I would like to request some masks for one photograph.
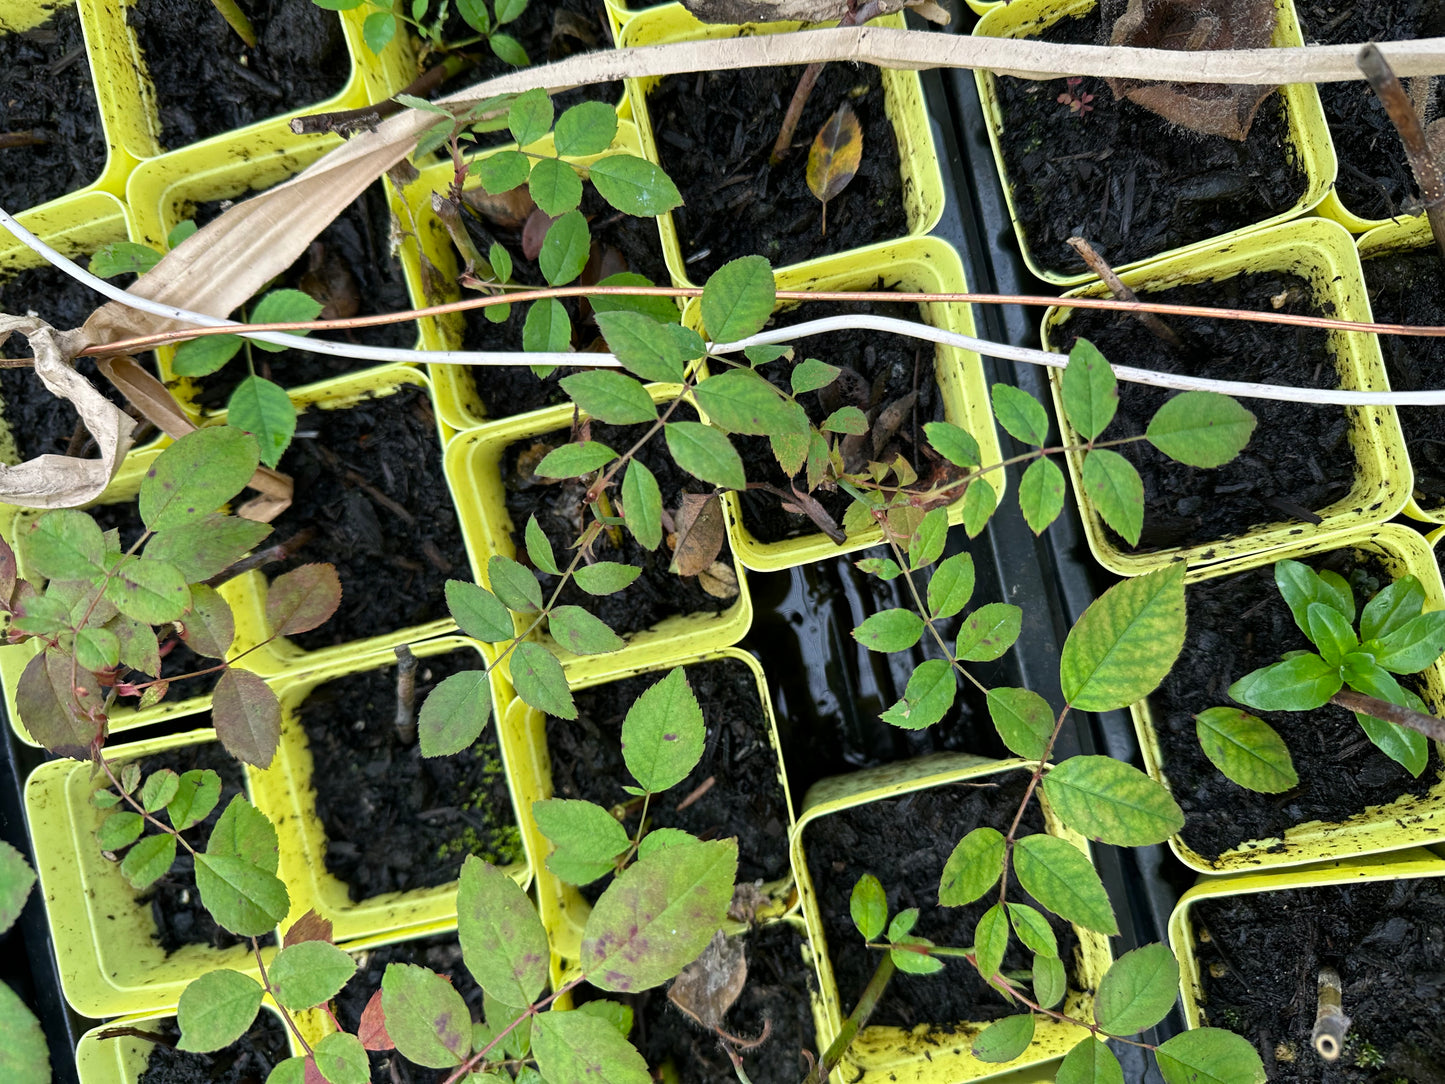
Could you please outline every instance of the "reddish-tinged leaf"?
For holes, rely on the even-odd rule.
[[[15,589],[17,577],[17,568],[15,555],[11,547],[4,540],[0,538],[0,606],[8,606]]]
[[[227,750],[238,759],[264,770],[270,766],[279,741],[281,719],[279,702],[274,692],[259,676],[248,670],[233,667],[226,670],[213,691],[212,721],[218,736]]]
[[[305,1059],[304,1066],[304,1084],[329,1084],[329,1083],[316,1065],[313,1057],[308,1055]]]
[[[60,756],[87,759],[91,742],[104,733],[104,723],[86,718],[86,710],[100,711],[103,705],[100,688],[92,674],[72,665],[72,655],[48,649],[30,659],[17,683],[16,702],[22,724],[34,739],[47,749]],[[84,695],[78,699],[71,684],[72,672]]]
[[[180,624],[181,639],[197,654],[208,658],[223,659],[233,642],[235,633],[234,618],[229,604],[215,589],[203,584],[192,585],[192,608]]]
[[[546,235],[555,219],[539,209],[534,209],[529,216],[523,228],[522,239],[523,254],[529,260],[535,261],[539,255]]]
[[[270,583],[266,605],[266,617],[276,634],[283,636],[309,631],[323,624],[333,615],[339,604],[342,592],[339,578],[333,565],[319,563],[303,565],[276,578]]]
[[[377,990],[372,996],[363,1010],[357,1034],[364,1047],[371,1051],[383,1051],[393,1049],[395,1045],[386,1031],[384,1011],[382,1005],[382,990]]]
[[[863,135],[861,126],[850,106],[844,103],[828,120],[819,131],[811,146],[806,170],[806,181],[810,190],[823,204],[823,232],[826,233],[826,212],[828,202],[840,194],[856,174],[861,162],[863,147]]]
[[[716,495],[683,493],[680,510],[676,518],[677,532],[672,570],[683,577],[697,575],[709,568],[718,557],[724,541],[725,525],[721,502]]]
[[[287,930],[283,940],[283,948],[299,943],[313,940],[333,943],[333,926],[330,920],[320,916],[314,909],[308,911]]]

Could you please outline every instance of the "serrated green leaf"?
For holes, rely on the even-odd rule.
[[[228,568],[270,535],[272,530],[270,525],[239,517],[211,513],[186,524],[159,532],[150,539],[144,550],[144,558],[174,564],[190,584],[207,579]],[[154,673],[142,667],[143,673]]]
[[[1046,701],[1038,694],[1030,690],[1019,688],[997,688],[989,690],[986,696],[990,718],[1004,743],[1010,751],[1023,758],[1033,760],[1042,760],[1055,727],[1055,715]]]
[[[543,602],[541,588],[534,574],[515,560],[496,553],[488,561],[488,578],[492,592],[498,600],[510,609],[522,612],[536,612],[542,610]],[[472,601],[481,601],[473,595]]]
[[[523,328],[523,350],[529,352],[567,353],[570,349],[572,334],[570,319],[564,306],[556,298],[544,298],[533,303],[528,309]]]
[[[706,729],[701,709],[682,668],[678,666],[641,694],[628,710],[622,729],[622,751],[629,771],[645,791],[655,792],[666,790],[685,779],[701,758],[706,738]]]
[[[1117,533],[1131,546],[1137,545],[1142,531],[1144,504],[1144,493],[1142,480],[1133,465],[1121,455],[1108,449],[1095,449],[1086,454],[1082,471],[1083,490],[1107,525]]]
[[[923,729],[941,720],[953,704],[957,691],[957,683],[951,666],[946,660],[930,659],[919,665],[910,677],[903,698],[880,715],[884,722],[906,729]]]
[[[550,97],[544,89],[534,88],[518,95],[514,98],[508,112],[508,127],[519,147],[524,147],[541,139],[551,130],[554,117],[554,108]]]
[[[924,429],[929,444],[949,461],[957,466],[967,469],[975,468],[981,465],[981,453],[978,443],[971,433],[950,422],[930,422],[925,424]]]
[[[423,703],[417,717],[417,736],[422,757],[452,756],[473,745],[482,732],[491,714],[492,700],[486,671],[478,669],[451,674],[436,686]]]
[[[524,530],[525,546],[529,557],[535,567],[544,572],[554,575],[560,575],[560,570],[557,565],[551,543],[537,521],[534,514],[528,520]]]
[[[746,479],[741,458],[728,437],[718,430],[698,422],[668,422],[664,430],[667,446],[676,463],[684,470],[705,482],[730,489],[741,490],[746,488]]]
[[[7,983],[0,983],[0,1041],[0,1077],[12,1084],[51,1084],[52,1074],[45,1034],[37,1018]]]
[[[967,536],[971,539],[976,537],[981,533],[997,507],[997,496],[992,486],[980,480],[968,485],[965,492],[963,515],[963,523]]]
[[[589,612],[574,604],[554,607],[549,614],[549,631],[554,640],[564,649],[576,655],[597,655],[619,650],[625,646],[623,640],[601,620]]]
[[[1169,1039],[1156,1049],[1156,1061],[1166,1084],[1265,1084],[1267,1078],[1261,1058],[1252,1045],[1239,1035],[1220,1029],[1204,1027],[1184,1032]]]
[[[944,966],[943,961],[927,953],[908,946],[917,946],[924,949],[933,947],[933,942],[923,937],[907,937],[893,942],[890,954],[895,965],[899,971],[912,974],[932,974],[942,970]]]
[[[547,230],[538,257],[538,265],[547,283],[552,286],[566,285],[576,279],[583,271],[590,255],[591,239],[586,219],[579,210],[568,210],[557,218]]]
[[[975,570],[972,556],[967,553],[958,553],[946,559],[938,565],[929,581],[927,592],[927,603],[930,614],[936,619],[951,617],[960,612],[971,599],[975,583]]]
[[[580,409],[595,419],[612,425],[624,425],[656,421],[658,414],[657,408],[642,384],[634,378],[613,370],[592,370],[564,377],[560,382],[563,389]]]
[[[102,246],[91,256],[88,266],[90,273],[102,278],[110,278],[129,273],[144,274],[161,261],[162,254],[149,246],[127,241],[117,241]]]
[[[203,336],[183,342],[177,347],[171,363],[172,371],[179,376],[199,377],[209,375],[219,370],[240,352],[245,341],[236,334]]]
[[[535,164],[531,171],[528,182],[529,192],[537,206],[546,214],[555,218],[578,207],[581,201],[583,189],[581,181],[573,168],[557,159],[543,158]]]
[[[908,553],[910,570],[917,570],[934,563],[942,553],[947,541],[948,525],[947,512],[941,508],[935,508],[926,513],[909,540]]]
[[[34,574],[53,580],[91,580],[102,574],[105,549],[103,533],[92,517],[85,512],[69,508],[47,512],[32,520],[20,538],[20,558]]]
[[[888,917],[888,907],[885,893],[881,883],[874,875],[865,873],[856,882],[850,896],[850,915],[855,926],[866,942],[875,942],[884,931]]]
[[[981,975],[987,980],[991,980],[1001,967],[1007,948],[1009,936],[1009,923],[1005,909],[996,902],[986,910],[976,925],[974,945],[975,965]]]
[[[1060,1064],[1055,1079],[1055,1084],[1125,1084],[1122,1069],[1116,1057],[1103,1042],[1093,1038],[1085,1038],[1073,1048]]]
[[[0,934],[9,929],[17,919],[35,882],[35,874],[21,853],[8,842],[0,841]]]
[[[1040,911],[1030,905],[1007,903],[1006,907],[1011,923],[1020,941],[1037,955],[1058,957],[1059,951],[1056,936],[1047,919]]]
[[[390,12],[373,12],[364,18],[362,31],[364,42],[373,54],[380,54],[396,35],[397,19]]]
[[[564,111],[557,120],[554,132],[554,142],[557,153],[564,156],[588,156],[602,153],[608,149],[617,133],[617,116],[614,106],[604,102],[582,102]]]
[[[215,807],[220,797],[222,786],[219,774],[209,769],[195,769],[184,772],[180,776],[176,793],[167,805],[167,814],[176,831],[184,831],[205,819]]]
[[[664,324],[646,315],[630,311],[597,311],[594,316],[609,348],[629,371],[646,381],[680,383],[684,380],[686,362],[701,354],[701,342],[693,331],[690,338],[685,334],[688,330],[673,324]],[[696,338],[698,354],[692,354],[692,342]],[[676,328],[676,332],[663,329]]]
[[[598,562],[578,567],[574,573],[574,580],[581,589],[594,596],[606,596],[625,589],[637,579],[641,572],[641,567],[614,562]]]
[[[873,613],[852,631],[853,638],[870,650],[882,652],[893,652],[906,650],[918,642],[924,626],[923,620],[912,610],[897,608]]]
[[[308,940],[284,947],[267,969],[274,996],[283,1007],[298,1012],[322,1004],[337,994],[357,969],[356,961],[344,951],[325,941]]]
[[[808,358],[796,365],[790,375],[791,389],[796,396],[825,387],[834,381],[841,370],[837,367],[816,359]]]
[[[1162,944],[1150,944],[1126,953],[1115,960],[1100,982],[1094,1005],[1095,1020],[1102,1029],[1112,1035],[1131,1036],[1160,1022],[1173,1007],[1179,990],[1180,969],[1172,952]]]
[[[528,1006],[538,999],[547,982],[550,957],[546,931],[527,893],[506,873],[472,855],[467,857],[461,870],[457,900],[458,932],[467,969],[490,997],[509,1005]]]
[[[227,403],[227,424],[255,436],[263,465],[274,468],[291,442],[296,428],[296,409],[284,390],[278,384],[251,374],[238,384]]]
[[[1064,409],[1071,425],[1084,440],[1092,441],[1105,430],[1115,415],[1118,404],[1117,382],[1106,359],[1088,340],[1077,339],[1070,353],[1069,362],[1062,375],[1060,387]]]
[[[989,603],[972,612],[964,622],[959,632],[955,646],[955,654],[962,660],[979,662],[992,661],[1001,657],[1017,640],[1021,630],[1022,610],[1017,606],[1001,603]]]
[[[1146,430],[1146,437],[1157,449],[1176,461],[1199,468],[1216,468],[1235,459],[1248,443],[1256,425],[1255,416],[1230,397],[1210,392],[1186,391],[1167,401],[1152,418]]]
[[[387,1032],[402,1056],[422,1066],[444,1069],[460,1064],[470,1051],[471,1017],[465,1002],[448,980],[423,967],[391,962],[384,973],[382,983],[382,1003]]]
[[[513,684],[518,696],[529,705],[544,713],[565,719],[576,719],[577,710],[560,663],[544,646],[530,642],[520,642],[513,650],[510,662],[510,671]]]
[[[75,655],[78,663],[82,668],[93,672],[112,668],[118,665],[120,653],[120,641],[115,634],[103,628],[86,627],[76,631],[74,642]]]
[[[971,1047],[972,1054],[981,1061],[992,1063],[1006,1063],[1021,1057],[1032,1043],[1035,1029],[1034,1016],[1030,1013],[1009,1016],[990,1024],[977,1036]]]
[[[115,811],[102,820],[96,834],[97,839],[102,851],[111,852],[118,851],[128,846],[139,838],[144,828],[144,821],[140,814],[128,809]]]
[[[769,382],[751,369],[732,369],[699,383],[694,393],[697,401],[711,423],[726,432],[756,435],[769,435],[795,427],[796,417],[791,402],[783,398]]]
[[[644,315],[660,323],[677,324],[680,319],[680,310],[670,297],[657,296],[598,295],[588,299],[595,313],[627,311]],[[623,286],[650,286],[657,285],[645,276],[634,272],[620,272],[601,279],[596,285],[600,287]]]
[[[277,289],[269,292],[258,301],[252,310],[248,323],[259,324],[303,322],[318,319],[323,307],[320,301],[299,290],[291,289]],[[266,352],[279,353],[290,348],[284,345],[252,340],[252,346]],[[308,334],[307,329],[297,329],[289,333],[304,336]]]
[[[588,168],[589,177],[597,191],[613,208],[626,214],[638,217],[655,217],[682,205],[682,199],[675,185],[660,167],[642,158],[626,154],[614,154],[598,160]]]
[[[505,605],[491,592],[469,581],[447,580],[444,587],[449,612],[463,633],[481,641],[494,643],[511,639],[515,632],[510,613]]]
[[[589,1013],[552,1011],[539,1015],[534,1025],[533,1050],[541,1077],[551,1081],[587,1081],[591,1084],[650,1084],[652,1077],[642,1056],[618,1031],[612,1022]]]
[[[1196,732],[1205,755],[1226,777],[1247,789],[1263,793],[1281,793],[1297,786],[1299,781],[1287,747],[1276,731],[1261,719],[1235,708],[1214,707],[1195,715]]]
[[[1065,697],[1073,707],[1088,711],[1107,711],[1126,707],[1154,691],[1182,650],[1185,626],[1184,567],[1179,564],[1116,584],[1088,608],[1067,636],[1060,661],[1060,680]]]
[[[962,906],[974,902],[996,884],[1003,871],[1005,858],[1004,836],[995,829],[986,826],[973,829],[956,846],[946,863],[941,877],[937,900],[941,906]]]
[[[1049,425],[1047,413],[1042,405],[1029,393],[1010,385],[998,383],[992,386],[991,396],[994,413],[1000,425],[1016,439],[1025,444],[1042,447],[1047,441]]]
[[[867,418],[857,406],[844,406],[834,411],[819,424],[822,431],[842,434],[861,435],[868,431]]]
[[[507,63],[517,68],[524,68],[530,66],[530,59],[524,48],[515,38],[508,34],[493,32],[488,38],[488,44],[494,54]]]
[[[127,851],[120,865],[121,873],[136,891],[144,890],[167,873],[174,862],[177,851],[176,837],[167,833],[143,837]]]
[[[147,624],[156,625],[178,620],[185,614],[191,603],[190,591],[180,570],[166,562],[130,559],[124,561],[117,566],[105,587],[105,598],[123,613]]]
[[[1067,992],[1067,979],[1062,961],[1055,955],[1036,955],[1034,958],[1031,978],[1036,1000],[1043,1009],[1053,1008],[1062,1001]]]
[[[531,171],[531,161],[521,152],[513,150],[504,150],[473,160],[469,170],[478,176],[483,189],[489,194],[496,195],[510,191],[527,182]]]
[[[714,343],[734,342],[760,332],[772,314],[776,298],[772,269],[763,256],[746,256],[729,262],[717,270],[705,284],[700,303],[700,310],[707,333]]]
[[[1163,786],[1133,766],[1105,756],[1074,756],[1053,769],[1044,777],[1043,790],[1060,819],[1069,827],[1092,839],[1120,846],[1143,846],[1162,842],[1183,828],[1185,815]]]
[[[662,509],[660,489],[653,472],[639,460],[634,458],[625,469],[622,488],[623,517],[627,526],[640,545],[649,550],[655,550],[662,540],[662,528],[661,517]]]
[[[1102,882],[1085,854],[1067,841],[1043,834],[1032,834],[1017,840],[1014,849],[1014,870],[1021,886],[1042,905],[1068,921],[1111,936],[1118,932],[1118,926]]]
[[[178,526],[213,512],[244,489],[260,462],[259,449],[254,438],[229,426],[212,426],[198,429],[183,436],[163,451],[152,464],[139,487],[139,510],[142,520],[150,530],[159,531]]]
[[[1036,534],[1040,534],[1056,519],[1063,509],[1065,490],[1065,479],[1059,467],[1048,458],[1039,458],[1029,465],[1020,480],[1018,498],[1020,510],[1031,530]]]
[[[329,1034],[320,1039],[314,1046],[313,1061],[327,1084],[369,1084],[371,1073],[368,1055],[360,1040],[355,1035],[342,1031]]]
[[[219,1050],[237,1041],[251,1026],[259,1010],[264,990],[253,978],[233,970],[221,969],[203,974],[188,985],[182,993],[178,1003],[177,1020],[181,1033],[175,1049],[203,1053]]]
[[[585,885],[612,871],[619,856],[629,850],[631,843],[626,831],[608,811],[593,803],[574,799],[546,799],[533,802],[532,812],[539,830],[553,843],[554,850],[546,859],[547,868],[568,884]]]
[[[149,813],[154,813],[171,802],[177,794],[180,784],[180,776],[172,770],[162,769],[151,774],[145,781],[140,789],[138,796],[144,809]]]

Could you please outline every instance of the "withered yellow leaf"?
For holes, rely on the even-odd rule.
[[[806,179],[809,189],[823,204],[822,230],[826,235],[826,214],[828,202],[840,194],[856,174],[861,162],[863,147],[863,135],[860,123],[849,105],[844,103],[828,120],[819,131],[810,148],[806,172]]]

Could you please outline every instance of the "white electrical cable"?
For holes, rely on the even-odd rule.
[[[295,349],[365,360],[485,365],[538,365],[620,367],[621,363],[610,353],[432,351],[377,347],[332,342],[277,332],[247,332],[244,324],[159,303],[133,295],[93,275],[45,244],[0,208],[0,223],[21,241],[70,276],[115,301],[155,315],[208,327],[234,328],[237,335]],[[736,342],[711,346],[712,354],[737,353],[749,346],[783,343],[810,336],[846,330],[877,330],[961,348],[992,357],[1057,368],[1067,365],[1066,356],[1035,349],[1001,344],[895,318],[858,314],[820,319],[762,333]],[[1167,374],[1116,364],[1112,368],[1119,380],[1170,389],[1210,391],[1237,397],[1327,405],[1360,406],[1445,406],[1445,389],[1404,392],[1379,392],[1304,388]]]

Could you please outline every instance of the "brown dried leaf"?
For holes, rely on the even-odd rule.
[[[288,929],[283,939],[283,948],[306,941],[321,941],[333,944],[333,926],[331,920],[324,918],[313,909],[307,912]]]
[[[697,575],[699,584],[710,596],[725,600],[735,598],[739,593],[739,586],[736,573],[732,566],[722,561],[717,561]]]
[[[849,105],[845,102],[825,123],[817,134],[810,148],[806,172],[806,181],[810,190],[823,204],[823,233],[826,233],[826,214],[828,202],[840,194],[856,174],[861,162],[863,150],[863,133],[860,123]]]
[[[716,562],[725,538],[725,521],[720,499],[715,495],[683,493],[681,506],[676,514],[677,538],[671,570],[681,576],[699,575]]]
[[[383,1051],[393,1049],[394,1044],[386,1029],[381,990],[377,990],[372,996],[363,1010],[357,1034],[365,1049],[372,1051]]]
[[[683,0],[683,4],[693,16],[702,22],[736,24],[755,22],[795,21],[800,22],[835,22],[847,14],[851,6],[847,0]],[[885,15],[911,7],[932,21],[947,23],[950,17],[932,0],[881,0],[877,15]]]
[[[267,620],[276,635],[284,636],[311,630],[326,622],[339,606],[342,590],[334,565],[313,563],[300,566],[276,578],[269,586],[265,609]]]
[[[522,233],[523,255],[529,260],[537,260],[546,234],[555,220],[539,209],[535,209],[527,218]]]
[[[461,198],[463,202],[493,224],[506,229],[516,229],[523,226],[537,207],[526,185],[521,185],[509,191],[496,195],[489,194],[480,186],[462,191]]]
[[[722,1032],[724,1016],[743,990],[747,979],[747,965],[743,941],[730,939],[719,929],[700,957],[681,972],[668,990],[668,997],[678,1008],[710,1031]]]
[[[876,456],[880,454],[910,414],[917,400],[917,392],[912,390],[908,394],[885,407],[878,415],[872,426],[872,452]]]
[[[262,769],[270,767],[279,741],[281,722],[280,705],[275,693],[263,679],[249,670],[233,667],[224,672],[213,693],[212,723],[223,745],[236,758]]]

